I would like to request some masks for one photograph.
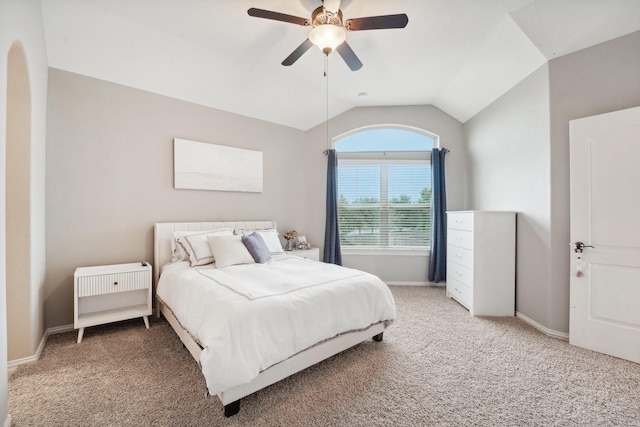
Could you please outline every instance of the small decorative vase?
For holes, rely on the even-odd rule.
[[[293,239],[289,239],[286,241],[286,245],[285,250],[287,251],[291,251],[295,248],[294,247]]]

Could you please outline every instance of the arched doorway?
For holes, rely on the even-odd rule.
[[[7,352],[8,360],[15,360],[32,355],[33,351],[31,343],[32,334],[30,269],[31,257],[31,235],[30,231],[31,215],[31,181],[31,95],[27,63],[24,51],[21,44],[16,41],[8,52],[7,71],[6,163],[5,171],[6,241],[6,274]]]

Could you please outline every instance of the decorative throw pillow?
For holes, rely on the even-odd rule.
[[[235,234],[248,235],[254,232],[258,233],[263,239],[270,253],[273,254],[283,253],[284,251],[281,244],[278,231],[275,229],[267,229],[251,230],[247,229],[243,230],[239,229],[235,229]]]
[[[179,239],[186,236],[195,234],[210,233],[214,230],[201,230],[199,231],[173,231],[173,239],[171,239],[172,262],[181,261],[189,261],[189,254],[181,243],[178,242]]]
[[[269,249],[270,253],[274,254],[275,253],[285,253],[283,248],[279,237],[279,233],[274,229],[270,229],[268,230],[257,230],[257,233],[262,237],[266,244]]]
[[[265,263],[272,257],[269,250],[260,234],[256,232],[254,232],[248,235],[243,235],[241,238],[243,243],[246,247],[253,258],[257,263]]]
[[[216,263],[216,268],[222,268],[233,265],[255,263],[254,259],[242,241],[242,236],[238,235],[228,235],[210,234],[207,238]]]
[[[181,244],[177,242],[177,239],[172,239],[171,243],[172,255],[172,262],[181,261],[188,261],[189,259],[189,255]]]
[[[195,234],[191,234],[178,238],[178,244],[182,245],[188,254],[191,267],[209,264],[215,261],[215,259],[208,241],[207,237],[211,235],[216,235],[233,236],[233,229],[218,229],[209,231],[199,232]]]

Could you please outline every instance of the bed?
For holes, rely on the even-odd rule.
[[[229,222],[201,222],[157,223],[154,228],[154,277],[156,285],[157,315],[164,316],[200,367],[206,380],[208,394],[219,396],[226,417],[238,414],[242,398],[368,339],[382,340],[383,332],[394,320],[396,313],[393,298],[387,286],[377,277],[360,271],[312,261],[286,254],[277,239],[274,244],[272,233],[278,234],[275,221],[233,221]],[[251,235],[255,230],[263,236],[270,251],[269,260],[263,263],[233,263],[234,251],[236,246],[219,246],[219,242],[236,242],[237,238],[226,236]],[[216,263],[208,263],[206,257],[190,252],[192,265],[176,254],[176,235],[185,236],[193,242],[208,235],[209,248],[216,251]],[[225,237],[210,237],[219,234]]]

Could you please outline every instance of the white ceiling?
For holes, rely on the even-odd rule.
[[[276,21],[249,17],[247,9],[255,7],[307,18],[321,4],[321,0],[42,0],[49,66],[60,69],[299,129],[306,130],[327,120],[327,80],[323,76],[325,61],[323,54],[314,46],[291,67],[279,65],[308,35],[310,28]],[[331,117],[358,106],[421,105],[432,104],[464,123],[548,60],[636,31],[640,29],[640,0],[341,0],[344,19],[406,12],[409,18],[407,28],[400,29],[348,32],[347,41],[365,66],[352,73],[336,52],[329,55],[329,113]]]

